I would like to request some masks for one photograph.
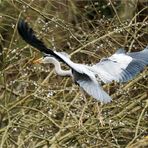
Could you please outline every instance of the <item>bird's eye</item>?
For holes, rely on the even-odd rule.
[[[49,57],[53,57],[49,54],[47,54],[43,53],[43,58]]]
[[[95,74],[95,77],[98,78],[99,77],[98,74]]]

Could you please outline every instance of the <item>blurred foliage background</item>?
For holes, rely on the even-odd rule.
[[[148,147],[148,72],[147,68],[139,75],[130,82],[123,84],[119,84],[113,83],[102,87],[112,96],[113,100],[111,103],[103,105],[92,98],[86,95],[87,100],[84,99],[82,94],[78,87],[72,83],[71,78],[61,78],[55,74],[52,65],[34,65],[31,60],[42,56],[38,51],[25,43],[18,34],[17,29],[18,20],[21,18],[25,19],[33,28],[38,36],[45,42],[48,47],[58,51],[65,51],[71,55],[72,60],[79,63],[92,64],[99,61],[103,57],[108,57],[118,49],[116,48],[124,47],[126,51],[139,51],[144,49],[148,44],[148,0],[1,0],[0,3],[0,147],[38,148],[45,148],[49,147],[56,148],[66,147],[75,148],[98,147],[102,148],[107,147],[119,147],[141,148]]]

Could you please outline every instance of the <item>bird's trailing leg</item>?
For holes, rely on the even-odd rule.
[[[78,127],[82,127],[83,125],[83,118],[85,111],[86,107],[87,109],[88,102],[87,104],[87,99],[86,98],[83,90],[81,89],[83,100],[84,98],[85,103],[82,109],[80,116],[78,125],[80,126]]]
[[[103,106],[102,102],[99,106],[97,101],[94,106],[95,110],[96,114],[97,112],[97,117],[100,122],[101,126],[103,127],[105,125],[103,116],[102,115],[102,104]]]

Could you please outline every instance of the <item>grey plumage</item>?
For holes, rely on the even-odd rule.
[[[114,81],[112,80],[119,82],[125,82],[131,79],[136,75],[141,72],[144,68],[144,67],[148,65],[147,58],[148,60],[148,50],[147,48],[142,51],[138,52],[127,53],[122,49],[117,50],[117,52],[110,57],[103,60],[102,60],[98,63],[93,66],[94,71],[96,71],[101,78],[104,83],[108,83]]]
[[[145,64],[146,65],[148,65],[148,45],[145,49],[139,52],[134,52],[128,53],[126,54],[133,58],[138,60],[142,60]]]

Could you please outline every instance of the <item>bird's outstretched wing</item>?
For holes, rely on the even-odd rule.
[[[81,67],[76,65],[78,64],[73,63],[68,56],[68,54],[62,52],[58,52],[54,51],[49,48],[46,47],[44,43],[44,42],[37,38],[35,34],[34,33],[33,29],[28,26],[28,23],[23,20],[19,20],[17,27],[19,33],[23,40],[27,42],[29,44],[37,49],[41,52],[45,54],[46,56],[51,55],[57,59],[58,60],[64,63],[72,69],[76,71],[81,73],[82,72],[84,71],[80,68]]]
[[[97,100],[101,101],[103,103],[107,103],[111,102],[111,98],[102,88],[99,84],[97,80],[95,79],[91,79],[88,75],[84,74],[78,73],[74,71],[73,73],[74,77],[75,80],[78,85],[85,91],[90,95]]]
[[[119,82],[125,82],[131,79],[136,75],[142,71],[147,64],[148,66],[148,48],[143,49],[145,50],[139,52],[125,53],[126,52],[122,49],[119,50],[114,54],[110,57],[102,60],[98,63],[97,64],[92,66],[93,71],[95,71],[99,78],[105,83],[112,82],[113,80]]]
[[[34,33],[33,29],[28,26],[27,22],[26,22],[23,20],[19,20],[17,27],[19,33],[23,40],[27,42],[29,44],[37,49],[43,53],[47,55],[51,55],[53,56],[60,61],[61,61],[68,65],[69,66],[67,62],[65,61],[64,60],[64,59],[59,56],[61,55],[59,52],[59,55],[55,52],[45,46],[44,42],[36,37]]]
[[[42,52],[47,53],[45,54],[49,54],[50,50],[49,52],[47,48],[44,44],[44,43],[35,36],[33,29],[28,26],[27,22],[26,22],[23,20],[19,20],[17,27],[19,33],[23,39],[24,40],[29,44],[38,49]]]

